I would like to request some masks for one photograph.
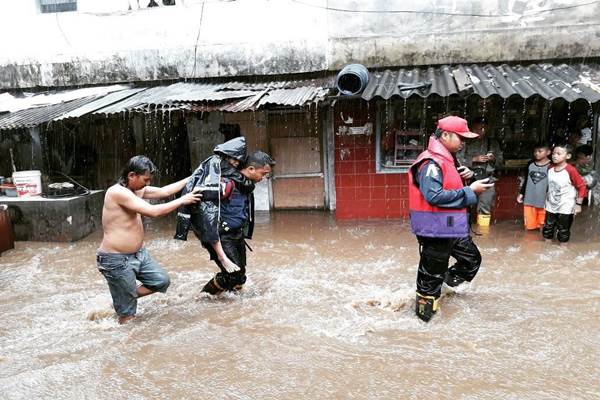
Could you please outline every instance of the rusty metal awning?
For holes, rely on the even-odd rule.
[[[29,128],[53,121],[54,119],[62,116],[97,99],[97,97],[88,97],[60,103],[27,109],[9,113],[0,117],[0,130]]]
[[[32,94],[18,98],[6,93],[0,95],[0,106],[5,105],[0,111],[12,111],[4,115],[0,114],[0,130],[32,127],[49,122],[81,117],[85,115],[108,115],[126,112],[151,112],[172,110],[214,111],[237,112],[257,109],[266,105],[299,106],[323,100],[333,86],[334,75],[323,78],[281,81],[254,82],[196,83],[180,82],[169,85],[144,88],[133,88],[121,85],[103,88],[89,88],[72,91],[55,92],[49,95]]]
[[[104,96],[110,93],[121,91],[132,87],[128,85],[112,85],[106,86],[91,87],[76,89],[43,92],[39,93],[23,93],[19,95],[14,95],[10,93],[0,93],[0,113],[5,112],[14,112],[22,110],[68,102],[76,99],[89,98]]]
[[[309,86],[289,89],[276,89],[272,90],[266,89],[256,92],[251,96],[239,100],[218,104],[210,104],[206,103],[190,105],[189,109],[193,111],[201,111],[208,112],[212,111],[233,112],[238,112],[256,110],[266,105],[274,105],[286,107],[302,106],[311,103],[317,103],[325,98],[329,93],[330,88],[315,87]]]
[[[197,111],[214,111],[237,112],[252,110],[271,104],[286,106],[302,106],[311,102],[317,102],[325,98],[333,86],[334,76],[322,79],[290,81],[277,81],[253,83],[239,82],[213,83],[193,83],[181,82],[166,86],[149,88],[124,100],[97,110],[93,114],[103,114],[107,115],[131,111],[153,111],[157,109],[181,109]]]
[[[105,96],[96,99],[82,106],[60,116],[54,119],[55,121],[72,118],[78,118],[102,108],[109,106],[114,103],[128,98],[144,90],[144,88],[132,88],[110,93]]]
[[[76,118],[82,116],[102,107],[120,100],[143,89],[131,89],[127,86],[121,85],[112,85],[114,86],[87,88],[39,94],[28,94],[19,98],[6,93],[1,94],[0,111],[11,111],[0,115],[0,130],[28,128],[42,124],[67,118]]]
[[[558,65],[542,63],[526,65],[462,65],[452,66],[446,65],[438,67],[399,69],[370,72],[369,82],[362,95],[362,99],[369,100],[378,97],[386,100],[394,97],[407,98],[415,95],[422,97],[437,95],[444,97],[455,95],[468,96],[474,94],[484,98],[497,95],[503,98],[518,96],[525,98],[538,95],[548,100],[561,98],[569,102],[582,99],[592,103],[600,101],[600,66],[593,64],[562,64]]]
[[[255,110],[268,104],[272,104],[291,107],[296,106],[302,106],[308,103],[323,100],[333,86],[334,77],[325,80],[279,81],[256,83],[235,82],[219,83],[193,83],[181,82],[166,86],[150,88],[127,99],[98,110],[93,114],[115,114],[130,111],[152,111],[158,109],[180,109],[198,111],[214,111],[237,112]]]

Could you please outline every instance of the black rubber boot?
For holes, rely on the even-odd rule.
[[[238,292],[242,290],[243,289],[243,285],[239,284],[241,285],[237,285],[233,287],[231,291],[236,292]]]
[[[191,227],[191,220],[189,215],[178,213],[176,220],[176,232],[174,236],[174,239],[186,241],[188,233]]]
[[[208,293],[212,295],[217,295],[223,292],[224,291],[215,281],[216,278],[213,278],[203,287],[202,292],[204,292]]]
[[[455,275],[451,273],[447,273],[444,279],[444,283],[450,287],[456,287],[465,282],[465,279],[457,275]]]
[[[438,310],[439,306],[438,301],[440,299],[432,296],[424,296],[416,292],[416,297],[415,312],[417,316],[423,321],[428,322]]]

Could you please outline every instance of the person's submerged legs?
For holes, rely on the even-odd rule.
[[[113,302],[113,306],[118,317],[119,323],[125,323],[134,318],[137,310],[137,296],[136,273],[128,261],[133,255],[114,253],[108,253],[98,252],[96,256],[98,270],[106,279]]]
[[[447,270],[453,239],[436,238],[417,236],[420,247],[420,258],[417,276],[417,287],[415,311],[416,315],[424,321],[428,322],[438,309],[438,300],[441,294],[441,289]]]
[[[480,267],[482,260],[479,250],[473,241],[471,237],[456,238],[449,254],[458,261],[451,267],[449,269],[444,280],[444,283],[451,287],[455,287],[465,282],[470,282],[476,275]]]

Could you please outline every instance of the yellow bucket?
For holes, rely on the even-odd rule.
[[[485,215],[479,214],[477,217],[477,224],[482,227],[489,227],[490,225],[491,215]]]

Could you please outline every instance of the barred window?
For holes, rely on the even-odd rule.
[[[41,13],[52,13],[72,11],[77,11],[77,0],[39,0],[40,4],[40,9]]]

